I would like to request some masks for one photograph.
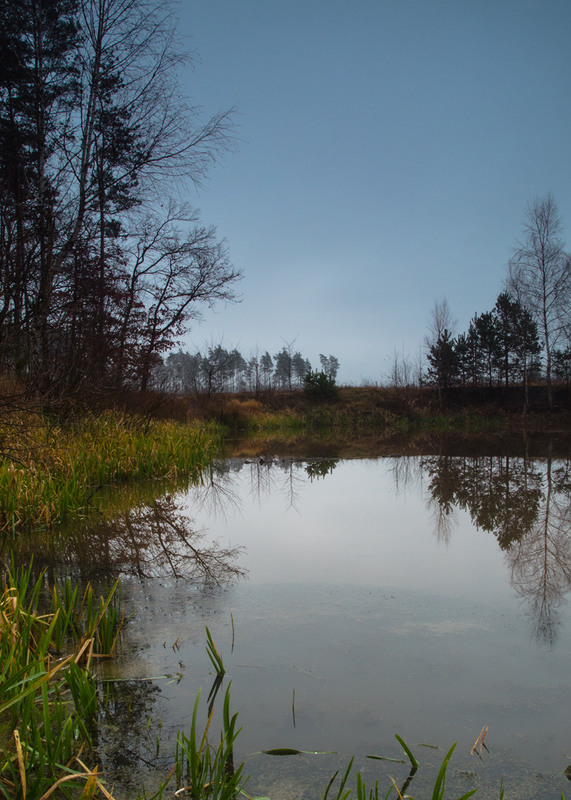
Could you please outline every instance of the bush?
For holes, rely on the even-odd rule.
[[[335,383],[335,379],[322,371],[309,371],[304,378],[304,391],[307,396],[314,399],[336,399],[338,395],[338,389]]]

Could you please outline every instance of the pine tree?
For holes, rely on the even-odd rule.
[[[436,341],[431,347],[428,354],[428,360],[430,365],[427,373],[429,381],[435,384],[438,388],[440,403],[442,400],[442,392],[450,388],[455,382],[458,376],[458,357],[456,351],[456,341],[451,335],[449,331],[445,328]]]

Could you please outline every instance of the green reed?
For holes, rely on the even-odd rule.
[[[348,780],[352,768],[353,760],[352,758],[339,784],[336,794],[331,796],[330,800],[352,800],[355,793],[356,800],[380,800],[378,781],[375,782],[374,787],[368,789],[361,774],[357,772],[355,780],[355,791],[351,788],[347,788]],[[411,774],[400,791],[395,781],[391,778],[391,784],[383,798],[387,800],[393,791],[399,799],[406,798],[414,800],[413,796],[405,793],[410,783],[411,776],[415,774],[418,768],[418,762],[406,742],[400,737],[396,737],[411,762]],[[446,754],[436,777],[431,796],[431,800],[444,800],[446,777],[450,759],[456,747],[456,742]],[[339,773],[335,772],[320,800],[326,800]],[[467,800],[478,791],[474,789],[460,796],[455,800]],[[500,799],[503,791],[503,783],[500,789]]]
[[[222,678],[225,674],[226,671],[224,665],[222,657],[216,647],[208,627],[206,626],[207,645],[206,646],[207,653],[216,672],[217,677]]]
[[[96,684],[88,666],[95,654],[108,656],[113,653],[124,618],[120,610],[116,585],[106,597],[94,598],[93,588],[88,587],[82,596],[69,582],[48,586],[44,572],[34,580],[31,566],[6,569],[0,601],[0,720],[9,732],[0,739],[0,795],[7,800],[41,800],[52,795],[70,797],[81,790],[83,798],[100,792],[110,798],[100,781],[96,770],[90,770],[80,758],[81,750],[91,746],[90,727],[96,722],[98,701]]]
[[[237,714],[230,716],[230,686],[228,686],[224,699],[222,717],[222,729],[216,746],[211,745],[207,738],[213,715],[211,710],[204,732],[200,738],[197,734],[197,720],[200,698],[200,691],[195,702],[190,730],[188,735],[183,732],[179,732],[176,743],[175,760],[175,771],[178,791],[186,791],[196,800],[207,798],[211,800],[232,800],[242,792],[245,781],[243,774],[244,764],[234,767],[233,749],[239,730],[237,726]]]
[[[101,702],[90,666],[94,658],[112,654],[116,650],[118,633],[124,624],[118,584],[99,598],[89,585],[82,593],[69,579],[49,585],[45,573],[34,579],[32,565],[17,570],[13,565],[5,570],[0,602],[0,797],[6,800],[47,800],[51,798],[114,798],[102,782],[98,768],[89,768],[84,762],[94,757],[91,745]],[[201,733],[198,724],[201,694],[196,697],[189,732],[180,731],[176,738],[172,769],[154,794],[139,792],[139,800],[157,800],[174,794],[169,785],[174,776],[177,796],[187,796],[197,800],[235,800],[241,795],[252,800],[245,790],[244,763],[234,764],[234,750],[239,731],[236,713],[230,714],[230,685],[224,695],[219,736],[211,737],[214,699],[209,703],[207,720]],[[338,772],[331,778],[320,800],[387,800],[392,796],[413,800],[408,788],[420,766],[410,746],[399,735],[395,736],[411,765],[410,774],[400,789],[393,779],[382,795],[377,781],[368,787],[360,771],[352,778],[353,760],[349,762],[336,787]],[[445,800],[447,775],[456,744],[447,751],[433,782],[431,800]],[[207,629],[207,649],[221,682],[222,660]],[[283,755],[303,752],[279,747],[266,753]],[[478,792],[471,790],[455,800],[465,800]],[[503,780],[499,788],[499,800],[504,796]]]
[[[66,641],[71,638],[82,644],[90,639],[92,652],[101,655],[114,656],[117,642],[125,622],[120,596],[120,584],[118,579],[104,596],[96,597],[92,586],[89,582],[81,596],[78,587],[74,585],[68,576],[64,581],[56,581],[50,589],[52,611],[54,615],[54,629],[52,642],[57,653],[61,652]]]

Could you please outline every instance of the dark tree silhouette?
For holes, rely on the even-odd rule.
[[[174,49],[173,26],[168,7],[155,0],[53,0],[42,2],[3,3],[0,8],[0,262],[0,367],[13,370],[34,389],[47,390],[55,386],[146,385],[159,355],[171,346],[204,304],[236,299],[232,286],[240,274],[230,263],[224,244],[217,241],[214,230],[201,227],[194,212],[163,200],[169,186],[199,182],[218,155],[230,146],[229,112],[222,112],[201,123],[196,112],[177,91],[176,74],[185,58]]]
[[[451,335],[449,331],[445,328],[438,338],[435,344],[431,345],[428,355],[429,366],[428,373],[428,380],[438,386],[439,398],[442,402],[442,391],[445,391],[453,385],[458,375],[459,368],[456,350],[456,341]]]

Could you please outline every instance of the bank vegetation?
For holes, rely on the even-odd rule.
[[[522,389],[451,389],[443,396],[434,388],[335,387],[335,393],[323,397],[308,391],[222,394],[210,398],[149,392],[127,392],[110,395],[39,400],[17,390],[14,383],[5,383],[0,398],[0,527],[6,531],[18,531],[35,526],[51,527],[65,520],[90,514],[102,489],[130,482],[179,478],[197,481],[216,455],[222,454],[225,440],[238,437],[283,442],[295,440],[318,442],[366,441],[389,442],[395,437],[448,433],[463,436],[487,433],[497,435],[512,431],[554,432],[571,430],[568,392],[566,386],[554,386],[555,411],[547,411],[544,387],[528,387],[528,403],[522,404]]]

